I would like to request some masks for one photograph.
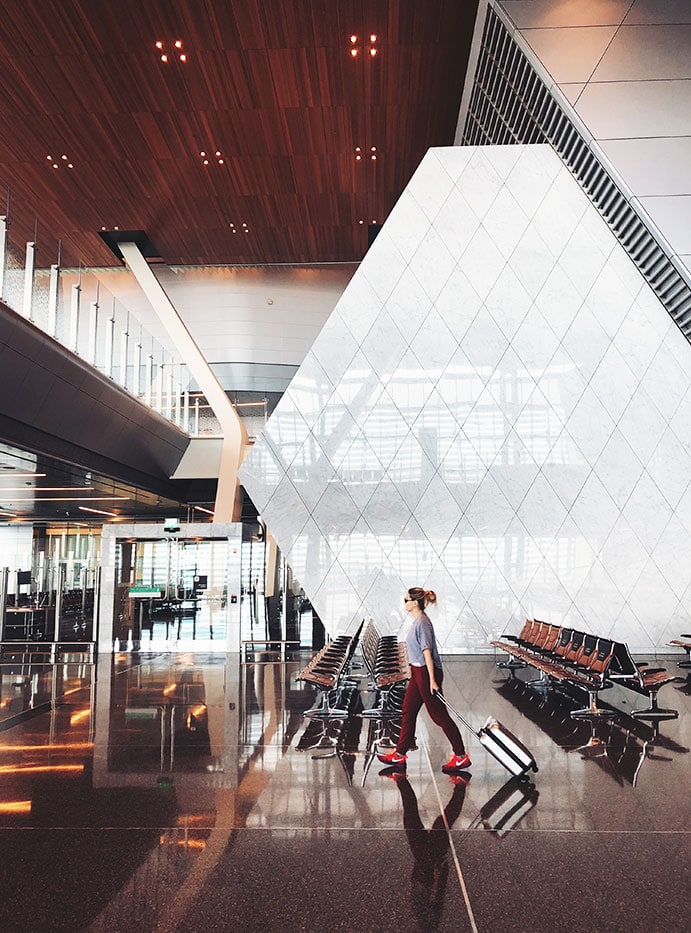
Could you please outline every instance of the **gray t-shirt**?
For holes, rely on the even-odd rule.
[[[414,620],[406,636],[406,644],[409,662],[412,666],[421,667],[425,666],[423,649],[431,649],[434,666],[439,669],[443,669],[432,624],[427,614],[423,613]]]

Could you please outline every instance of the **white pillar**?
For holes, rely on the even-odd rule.
[[[0,218],[0,299],[4,299],[4,284],[6,260],[7,223],[7,216],[3,214]]]
[[[68,348],[76,352],[77,348],[79,321],[80,306],[81,298],[81,285],[78,283],[72,286],[71,296],[69,326]]]
[[[52,337],[56,337],[57,333],[58,290],[59,286],[60,270],[60,266],[52,263],[50,271],[48,307],[48,319],[47,332]]]
[[[32,318],[33,286],[35,258],[35,242],[27,242],[26,247],[25,272],[24,285],[23,316],[31,321]]]
[[[95,367],[97,364],[97,357],[98,323],[99,302],[96,300],[90,304],[89,331],[88,344],[90,357],[89,362]]]

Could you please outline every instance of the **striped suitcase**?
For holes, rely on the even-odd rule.
[[[515,777],[524,777],[529,770],[537,773],[538,767],[534,757],[524,744],[498,721],[492,717],[488,718],[484,726],[477,732],[451,705],[441,693],[436,693],[453,715],[471,732],[476,735],[483,746],[494,757]]]

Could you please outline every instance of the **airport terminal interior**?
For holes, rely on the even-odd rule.
[[[548,931],[674,933],[688,930],[691,804],[691,6],[683,0],[212,0],[4,1],[0,19],[0,284],[0,932],[9,933],[260,931]],[[387,762],[401,740],[404,696],[413,696],[407,611],[417,584],[439,597],[428,608],[443,666],[443,696],[471,760],[449,767],[450,742],[423,708],[404,764]]]

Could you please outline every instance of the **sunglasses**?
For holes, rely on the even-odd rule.
[[[404,597],[403,601],[406,602],[411,602],[409,601],[416,602],[417,602],[417,600],[413,598],[409,597]]]

